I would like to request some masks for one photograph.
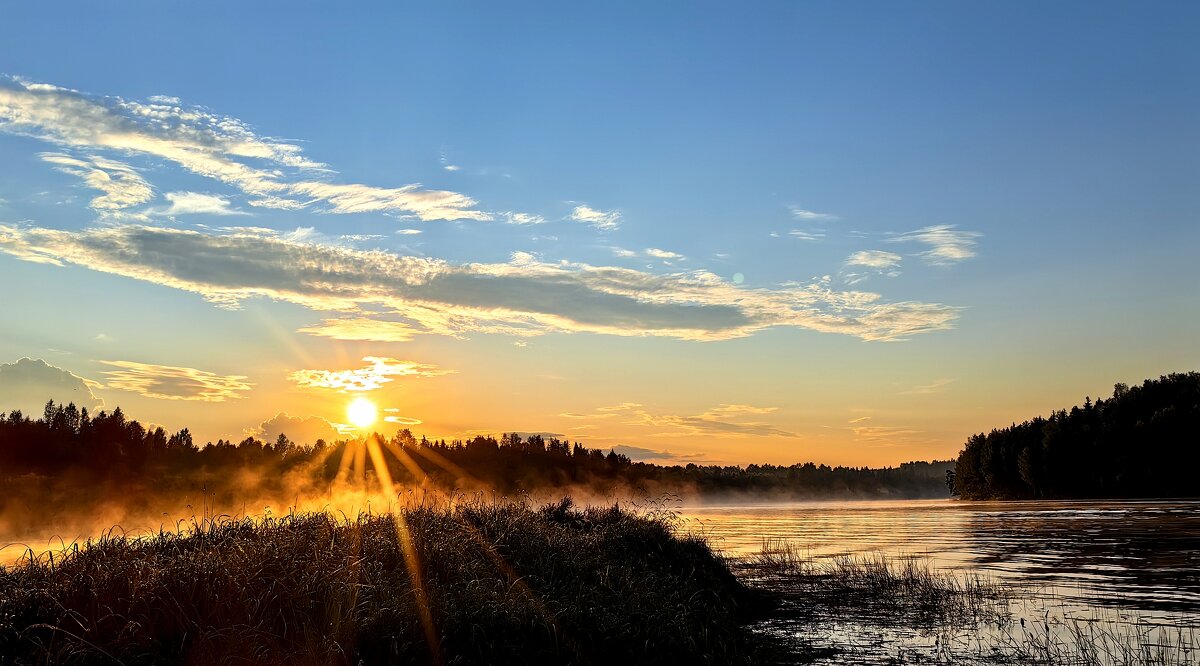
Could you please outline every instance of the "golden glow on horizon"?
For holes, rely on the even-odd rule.
[[[363,397],[357,397],[347,405],[347,417],[352,424],[359,428],[365,429],[374,424],[377,418],[377,409],[374,403]]]

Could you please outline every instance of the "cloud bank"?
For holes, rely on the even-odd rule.
[[[361,359],[370,364],[364,368],[338,371],[307,369],[298,370],[289,375],[289,379],[302,387],[331,389],[341,392],[363,392],[375,390],[392,381],[397,377],[429,377],[443,375],[452,372],[432,365],[381,357],[368,356]]]
[[[0,251],[26,260],[60,265],[71,264],[193,292],[222,307],[236,307],[245,299],[262,297],[299,304],[315,311],[341,313],[340,330],[349,331],[353,320],[373,319],[366,311],[379,311],[422,332],[455,336],[478,332],[530,336],[553,332],[585,332],[629,336],[658,336],[697,340],[719,340],[746,336],[771,327],[790,327],[856,336],[866,340],[895,340],[926,332],[951,328],[959,310],[955,306],[911,301],[888,303],[872,292],[832,289],[828,278],[807,284],[785,283],[773,289],[737,286],[706,270],[660,274],[631,269],[564,262],[546,263],[526,254],[502,264],[453,264],[442,260],[398,255],[380,250],[364,251],[255,228],[209,232],[131,225],[88,229],[72,232],[37,227],[0,225]]]
[[[41,416],[46,401],[52,399],[57,403],[73,403],[78,407],[94,411],[104,406],[104,402],[91,391],[97,383],[86,380],[68,371],[51,365],[40,359],[22,358],[14,363],[0,365],[0,412],[20,410],[27,416],[36,418]]]
[[[244,381],[248,377],[235,375],[225,376],[193,368],[150,364],[128,361],[100,361],[119,370],[105,371],[108,388],[129,391],[147,397],[159,399],[213,402],[222,402],[243,397],[242,393],[250,390],[253,385]]]
[[[324,418],[313,416],[304,417],[292,416],[282,411],[273,417],[261,423],[258,427],[246,430],[247,434],[258,438],[266,442],[274,442],[280,434],[284,434],[293,442],[300,444],[313,444],[319,439],[323,439],[329,444],[344,438],[335,425]]]
[[[191,173],[224,183],[248,196],[252,206],[290,210],[308,208],[331,213],[389,212],[426,220],[491,219],[492,215],[475,209],[475,200],[456,192],[424,189],[418,184],[390,187],[335,183],[319,178],[330,173],[328,166],[305,157],[298,145],[256,135],[247,123],[200,108],[181,105],[176,98],[156,97],[141,103],[114,97],[96,97],[56,86],[15,79],[0,79],[0,130],[53,143],[69,153],[48,153],[42,157],[63,170],[83,178],[86,184],[105,193],[91,202],[94,209],[105,211],[124,209],[150,200],[151,189],[129,165],[95,155],[105,152],[169,162]]]

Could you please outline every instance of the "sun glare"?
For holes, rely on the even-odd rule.
[[[347,407],[347,416],[351,423],[360,428],[366,428],[372,425],[376,421],[377,415],[377,409],[374,403],[367,399],[362,397],[358,397],[351,401]]]

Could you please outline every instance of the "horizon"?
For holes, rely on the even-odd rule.
[[[174,432],[187,426],[199,443],[286,434],[297,443],[351,431],[354,420],[449,440],[506,432],[539,433],[661,464],[897,466],[906,461],[955,459],[969,436],[1110,395],[1114,386],[1199,368],[1200,311],[1196,175],[1200,175],[1200,51],[1191,35],[1200,7],[1165,2],[1153,12],[1113,3],[1030,8],[997,3],[857,7],[769,4],[745,11],[713,3],[687,16],[662,7],[388,8],[372,19],[336,7],[291,14],[270,7],[78,6],[68,13],[16,6],[0,51],[0,277],[7,286],[0,337],[0,413],[18,409],[37,419],[47,399],[111,411]]]

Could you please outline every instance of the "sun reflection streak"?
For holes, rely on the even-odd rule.
[[[427,593],[424,585],[419,558],[404,511],[396,509],[393,513],[396,526],[398,539],[409,578],[412,584],[419,615],[433,663],[442,664],[437,633],[434,626]],[[380,444],[385,441],[377,432],[364,442],[378,479],[388,497],[395,497],[395,488]]]
[[[464,469],[434,451],[419,446],[407,450],[376,432],[369,437],[348,442],[339,462],[339,479],[353,463],[357,481],[362,481],[368,461],[383,492],[389,497],[396,498],[397,484],[391,472],[386,454],[391,454],[412,476],[416,485],[422,486],[429,477],[412,455],[415,454],[450,473],[463,482],[473,485],[480,483]],[[408,576],[412,584],[419,617],[431,657],[431,663],[442,664],[438,634],[434,623],[420,558],[405,511],[399,508],[392,512],[395,523],[397,538]],[[510,589],[528,601],[534,610],[546,619],[566,646],[580,656],[576,642],[563,630],[556,617],[545,605],[536,593],[498,551],[496,547],[479,528],[465,519],[459,519],[459,524],[508,582]]]
[[[441,467],[455,476],[458,480],[466,482],[469,486],[476,487],[481,487],[483,484],[463,468],[450,461],[435,451],[430,450],[424,447],[416,447],[412,449],[416,454],[420,455],[436,465]]]

